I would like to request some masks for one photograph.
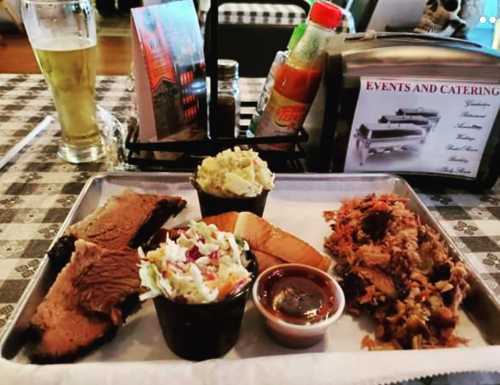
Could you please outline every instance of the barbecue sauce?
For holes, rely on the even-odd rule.
[[[337,310],[336,299],[333,293],[335,290],[332,284],[325,278],[319,275],[298,267],[275,270],[261,278],[260,284],[258,289],[262,305],[271,313],[284,321],[289,323],[302,325],[316,323],[326,319]]]

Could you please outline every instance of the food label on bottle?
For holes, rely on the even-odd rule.
[[[465,178],[476,178],[492,132],[500,106],[500,83],[450,80],[363,77],[361,81],[359,97],[353,120],[343,171],[385,171],[427,173],[453,175]]]
[[[265,111],[262,116],[257,131],[257,136],[279,136],[292,135],[296,133],[305,119],[310,104],[298,102],[285,97],[273,90]],[[291,145],[288,143],[281,143],[277,144],[258,145],[262,148],[277,149],[288,149]]]

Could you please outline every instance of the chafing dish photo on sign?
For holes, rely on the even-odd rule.
[[[399,109],[396,113],[396,115],[384,115],[379,119],[379,123],[390,123],[407,124],[411,124],[419,126],[425,129],[427,133],[431,130],[436,126],[440,119],[440,114],[434,111],[417,108],[418,109]]]
[[[437,111],[420,108],[413,109],[401,108],[397,110],[396,115],[384,115],[378,120],[378,124],[362,124],[357,131],[356,135],[356,145],[360,158],[360,165],[364,165],[368,159],[369,156],[382,153],[389,154],[394,151],[419,151],[420,147],[424,144],[429,133],[439,123],[440,115]]]
[[[397,116],[402,117],[407,117],[405,118],[411,117],[415,119],[421,118],[433,123],[434,127],[439,121],[441,116],[440,116],[439,112],[434,110],[421,108],[400,108],[396,113]]]
[[[360,92],[354,116],[345,160],[344,171],[348,172],[385,171],[410,172],[424,172],[438,174],[458,175],[467,178],[473,178],[477,176],[482,157],[500,107],[500,84],[490,83],[427,79],[421,78],[409,79],[362,77],[360,84]]]

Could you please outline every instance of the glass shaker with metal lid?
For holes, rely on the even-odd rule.
[[[237,137],[239,134],[240,97],[239,84],[239,66],[237,61],[226,59],[218,59],[218,93],[216,119],[216,131],[219,137]]]

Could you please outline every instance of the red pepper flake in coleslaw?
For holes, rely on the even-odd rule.
[[[176,301],[196,304],[220,301],[240,291],[251,280],[251,273],[247,270],[248,262],[245,254],[250,249],[246,242],[238,239],[231,233],[219,231],[216,226],[192,221],[189,226],[175,241],[167,237],[157,250],[149,251],[146,256],[139,248],[141,259],[139,273],[143,287],[148,290],[141,295],[142,300],[152,298],[161,295]]]

